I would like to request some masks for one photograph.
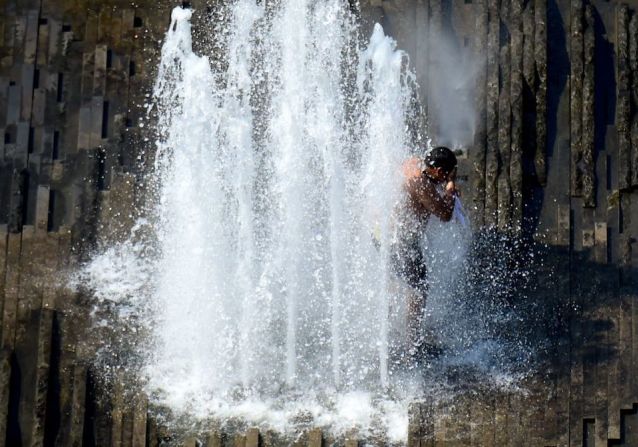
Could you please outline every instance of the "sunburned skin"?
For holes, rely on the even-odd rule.
[[[406,206],[418,219],[420,224],[426,224],[432,214],[446,222],[451,220],[454,208],[454,196],[456,192],[454,182],[447,177],[440,169],[425,166],[423,160],[415,157],[409,159],[403,164],[404,188],[407,194],[407,201]],[[446,190],[444,194],[439,193],[436,185],[446,183]]]
[[[396,228],[394,249],[396,254],[397,264],[396,271],[398,275],[409,287],[406,292],[407,310],[407,327],[410,355],[415,355],[418,351],[418,347],[422,344],[421,329],[427,291],[427,269],[420,244],[421,239],[431,215],[435,215],[443,221],[450,221],[454,212],[455,196],[457,192],[454,180],[455,170],[447,174],[440,168],[427,166],[422,158],[413,157],[405,161],[402,166],[404,199],[396,211]],[[441,193],[439,186],[445,185],[445,190]]]

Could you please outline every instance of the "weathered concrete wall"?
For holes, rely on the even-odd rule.
[[[429,129],[435,140],[444,137],[440,106],[429,101],[436,87],[434,39],[445,33],[457,48],[467,48],[478,63],[471,88],[476,118],[472,141],[465,144],[460,173],[465,182],[465,197],[477,226],[514,235],[531,236],[548,244],[545,253],[554,270],[542,289],[542,300],[568,303],[569,314],[554,316],[556,329],[545,374],[529,381],[530,395],[471,395],[444,409],[415,405],[411,421],[410,445],[552,446],[613,445],[638,445],[638,379],[638,143],[638,2],[633,1],[530,0],[362,0],[363,18],[380,21],[408,52],[419,77],[422,101],[430,114]],[[170,10],[178,1],[0,0],[0,128],[4,129],[0,162],[0,313],[2,317],[0,363],[0,445],[157,445],[164,435],[142,397],[128,406],[122,383],[105,393],[91,375],[92,340],[86,330],[88,299],[64,289],[64,276],[94,248],[125,236],[144,192],[138,180],[146,162],[142,147],[149,128],[139,126]],[[228,439],[212,434],[206,445],[276,445],[275,435],[252,432]],[[313,430],[299,441],[317,447],[329,441]],[[191,2],[202,10],[217,3]]]

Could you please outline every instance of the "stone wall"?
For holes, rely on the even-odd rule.
[[[87,299],[65,288],[69,273],[95,247],[126,232],[134,207],[138,159],[144,130],[137,125],[144,115],[143,105],[150,90],[159,49],[172,4],[158,5],[154,2],[17,0],[0,2],[0,125],[4,133],[0,166],[0,306],[2,318],[0,398],[0,445],[83,445],[97,439],[102,446],[109,439],[144,445],[146,429],[146,409],[127,415],[118,413],[117,394],[109,405],[109,420],[93,432],[87,428],[96,417],[94,385],[89,372],[92,344],[86,343]]]
[[[483,64],[476,78],[476,108],[478,120],[473,144],[469,144],[461,173],[467,177],[465,201],[472,201],[475,224],[511,234],[520,234],[546,243],[546,259],[556,267],[552,277],[539,275],[540,282],[551,280],[538,299],[570,303],[570,314],[556,319],[555,341],[546,376],[530,384],[531,395],[521,403],[515,396],[474,397],[451,412],[429,408],[414,409],[412,444],[434,445],[446,441],[470,445],[638,445],[635,430],[637,387],[632,371],[638,370],[636,308],[638,295],[638,191],[634,176],[638,111],[636,73],[638,6],[637,2],[477,0],[443,2],[428,0],[408,2],[394,1],[371,2],[398,38],[401,46],[416,53],[416,64],[427,69],[419,75],[424,96],[435,87],[430,82],[432,36],[438,36],[442,22],[452,29],[458,47],[471,46]],[[436,421],[419,433],[424,413]],[[437,143],[436,110],[429,108],[434,125],[430,128]],[[406,21],[421,20],[418,34]],[[437,421],[457,417],[451,424]]]
[[[421,84],[421,99],[429,113],[429,130],[435,141],[446,138],[444,110],[429,99],[436,96],[437,53],[431,44],[445,32],[454,48],[465,48],[478,62],[470,90],[476,118],[472,141],[464,142],[460,174],[473,219],[478,227],[545,242],[547,259],[556,267],[542,290],[544,300],[568,303],[569,314],[556,316],[556,331],[545,375],[529,382],[530,395],[472,395],[445,409],[416,405],[412,408],[410,445],[561,446],[638,445],[638,379],[638,247],[638,2],[562,0],[362,0],[362,16],[368,21],[380,21],[408,52]],[[128,403],[123,383],[104,389],[90,369],[94,345],[87,330],[89,299],[64,287],[68,274],[95,248],[125,237],[145,192],[139,177],[146,164],[145,141],[153,130],[139,125],[145,119],[144,104],[152,85],[160,45],[172,7],[180,2],[57,0],[2,0],[0,20],[0,128],[4,129],[0,162],[0,310],[2,314],[0,364],[0,445],[157,445],[165,436],[142,396]],[[228,438],[213,433],[205,445],[277,445],[275,434],[253,431]],[[330,442],[317,430],[305,433],[299,442],[317,447]],[[203,11],[216,5],[202,1],[192,5]]]

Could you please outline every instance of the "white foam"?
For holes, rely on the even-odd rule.
[[[175,7],[172,11],[171,16],[171,20],[174,22],[185,22],[191,20],[192,16],[192,9],[188,8],[179,7]]]

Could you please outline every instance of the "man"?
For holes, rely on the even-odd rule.
[[[434,215],[443,221],[450,221],[453,215],[457,191],[455,182],[457,161],[453,152],[445,147],[436,147],[423,158],[410,158],[403,164],[403,185],[404,195],[403,200],[395,212],[396,216],[396,228],[392,251],[392,262],[396,275],[409,286],[408,309],[408,333],[411,356],[416,355],[423,341],[420,332],[428,285],[426,264],[421,242],[430,216]]]

